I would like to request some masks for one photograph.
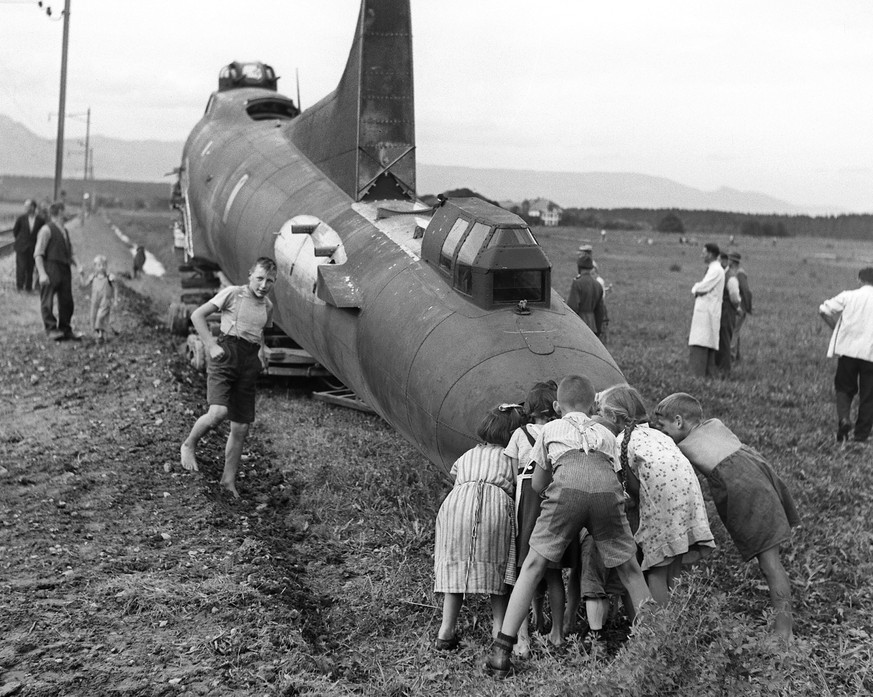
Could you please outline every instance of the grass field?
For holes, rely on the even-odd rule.
[[[648,614],[618,655],[598,660],[572,650],[559,657],[541,649],[516,677],[497,685],[477,668],[488,641],[488,612],[483,601],[474,598],[461,614],[462,650],[445,656],[430,649],[439,621],[440,598],[431,593],[433,520],[450,483],[379,419],[311,401],[288,387],[274,386],[261,394],[259,431],[273,453],[273,465],[302,492],[287,526],[296,533],[305,532],[307,549],[323,550],[322,559],[307,564],[308,583],[325,605],[320,649],[304,672],[279,674],[288,694],[407,694],[858,695],[872,692],[873,553],[871,448],[835,446],[832,382],[835,363],[824,358],[829,332],[816,314],[820,301],[856,284],[858,268],[873,255],[870,244],[797,238],[774,241],[739,238],[731,249],[741,252],[754,296],[754,313],[743,329],[743,361],[728,380],[704,380],[687,376],[687,337],[692,308],[691,285],[704,275],[699,246],[680,245],[675,235],[643,238],[637,233],[612,232],[604,244],[593,230],[554,228],[535,231],[553,264],[553,285],[564,296],[575,273],[575,251],[581,239],[593,240],[600,270],[609,283],[610,350],[631,384],[652,404],[669,392],[686,391],[699,396],[708,415],[723,419],[743,441],[763,452],[792,489],[804,522],[783,556],[793,585],[797,641],[787,653],[774,650],[766,630],[769,610],[766,587],[755,565],[742,563],[713,510],[710,517],[719,547],[704,564],[688,572],[670,607]]]
[[[713,511],[710,518],[720,548],[702,565],[689,572],[668,609],[648,614],[618,656],[596,660],[572,650],[559,657],[542,648],[517,676],[499,685],[478,670],[490,626],[485,602],[474,600],[462,613],[463,647],[457,654],[439,655],[430,649],[439,621],[440,598],[431,593],[433,520],[449,483],[377,419],[289,397],[276,389],[265,393],[258,411],[280,468],[299,483],[301,494],[293,525],[307,531],[307,544],[324,550],[324,560],[307,565],[308,584],[323,597],[326,646],[313,665],[331,684],[309,682],[311,677],[284,675],[290,689],[334,694],[669,695],[859,695],[873,692],[871,561],[871,449],[835,446],[832,395],[833,362],[825,358],[828,332],[816,314],[820,301],[855,285],[859,260],[871,257],[871,246],[858,242],[823,242],[813,239],[737,240],[754,294],[754,314],[744,327],[744,361],[727,381],[688,378],[686,341],[692,306],[690,286],[705,273],[699,248],[680,245],[674,236],[653,238],[652,244],[632,233],[612,233],[605,245],[595,241],[595,255],[609,283],[610,349],[628,379],[651,404],[668,393],[682,390],[699,396],[709,416],[722,418],[743,440],[765,454],[793,491],[804,522],[783,557],[793,583],[797,639],[788,653],[774,650],[767,633],[768,596],[756,564],[743,564]],[[592,231],[559,228],[536,231],[552,262],[554,286],[565,295],[574,272],[575,249],[582,238],[596,239]]]
[[[822,242],[814,239],[736,240],[754,295],[754,313],[743,330],[743,361],[727,381],[688,378],[686,343],[692,308],[691,285],[705,273],[699,247],[680,246],[675,235],[640,238],[638,233],[613,232],[603,245],[598,231],[557,228],[535,231],[553,264],[553,286],[565,296],[575,271],[575,250],[583,237],[593,241],[601,271],[609,283],[610,350],[627,378],[651,404],[668,393],[683,390],[699,396],[708,415],[719,418],[770,461],[792,490],[803,520],[783,558],[792,582],[797,637],[789,651],[780,651],[768,638],[769,605],[765,582],[754,564],[743,564],[713,510],[709,516],[719,549],[685,574],[668,608],[646,611],[628,641],[611,642],[609,655],[589,656],[574,642],[559,655],[540,644],[514,677],[500,683],[483,674],[480,665],[489,642],[490,616],[486,599],[473,597],[461,612],[462,646],[456,653],[440,654],[431,648],[440,619],[441,598],[432,592],[434,519],[451,482],[379,418],[313,401],[302,385],[273,383],[259,390],[256,423],[244,454],[238,503],[206,498],[190,486],[186,519],[173,534],[174,550],[197,550],[204,569],[177,582],[179,567],[169,562],[102,578],[94,564],[93,612],[130,622],[125,641],[142,646],[140,627],[152,627],[163,657],[142,660],[209,666],[219,695],[688,695],[864,695],[873,693],[873,527],[873,447],[836,447],[832,391],[834,362],[825,359],[828,331],[816,314],[820,301],[856,284],[857,269],[873,250],[862,242]],[[166,399],[183,404],[149,444],[162,454],[152,463],[130,456],[129,467],[161,472],[160,463],[177,457],[177,446],[195,413],[186,405],[204,396],[203,379],[180,372],[180,394]],[[162,260],[172,258],[169,215],[113,214],[113,221]],[[204,478],[214,477],[223,458],[224,434],[215,432],[204,441]],[[177,694],[184,690],[155,682],[135,694]],[[155,548],[156,560],[170,552]]]

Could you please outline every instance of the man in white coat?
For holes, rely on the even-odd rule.
[[[857,442],[867,442],[873,428],[873,267],[867,267],[860,270],[858,277],[861,284],[860,288],[844,291],[823,303],[819,309],[822,318],[833,330],[827,353],[828,357],[838,356],[838,362],[834,381],[838,421],[837,442],[846,441],[852,429],[850,414],[854,395],[859,395],[859,402],[853,440]]]
[[[719,338],[723,292],[725,284],[725,272],[719,261],[720,250],[717,244],[707,242],[703,249],[702,256],[707,268],[704,278],[691,288],[695,301],[689,339],[689,364],[692,375],[704,377],[715,375],[715,359],[719,345]]]

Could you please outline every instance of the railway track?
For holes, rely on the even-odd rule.
[[[0,258],[4,257],[13,253],[14,246],[13,229],[9,228],[10,229],[0,230]]]

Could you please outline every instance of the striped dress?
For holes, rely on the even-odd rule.
[[[450,593],[502,594],[506,591],[505,584],[515,582],[515,549],[514,494],[516,474],[511,461],[498,445],[478,445],[463,455],[454,463],[451,472],[455,477],[455,485],[442,504],[437,515],[435,541],[435,592]]]

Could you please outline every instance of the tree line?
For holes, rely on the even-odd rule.
[[[825,216],[754,214],[704,210],[636,209],[618,209],[570,208],[563,211],[560,225],[608,229],[652,230],[661,232],[682,234],[690,231],[698,235],[738,235],[768,237],[808,236],[847,239],[873,239],[873,214],[849,214]]]

